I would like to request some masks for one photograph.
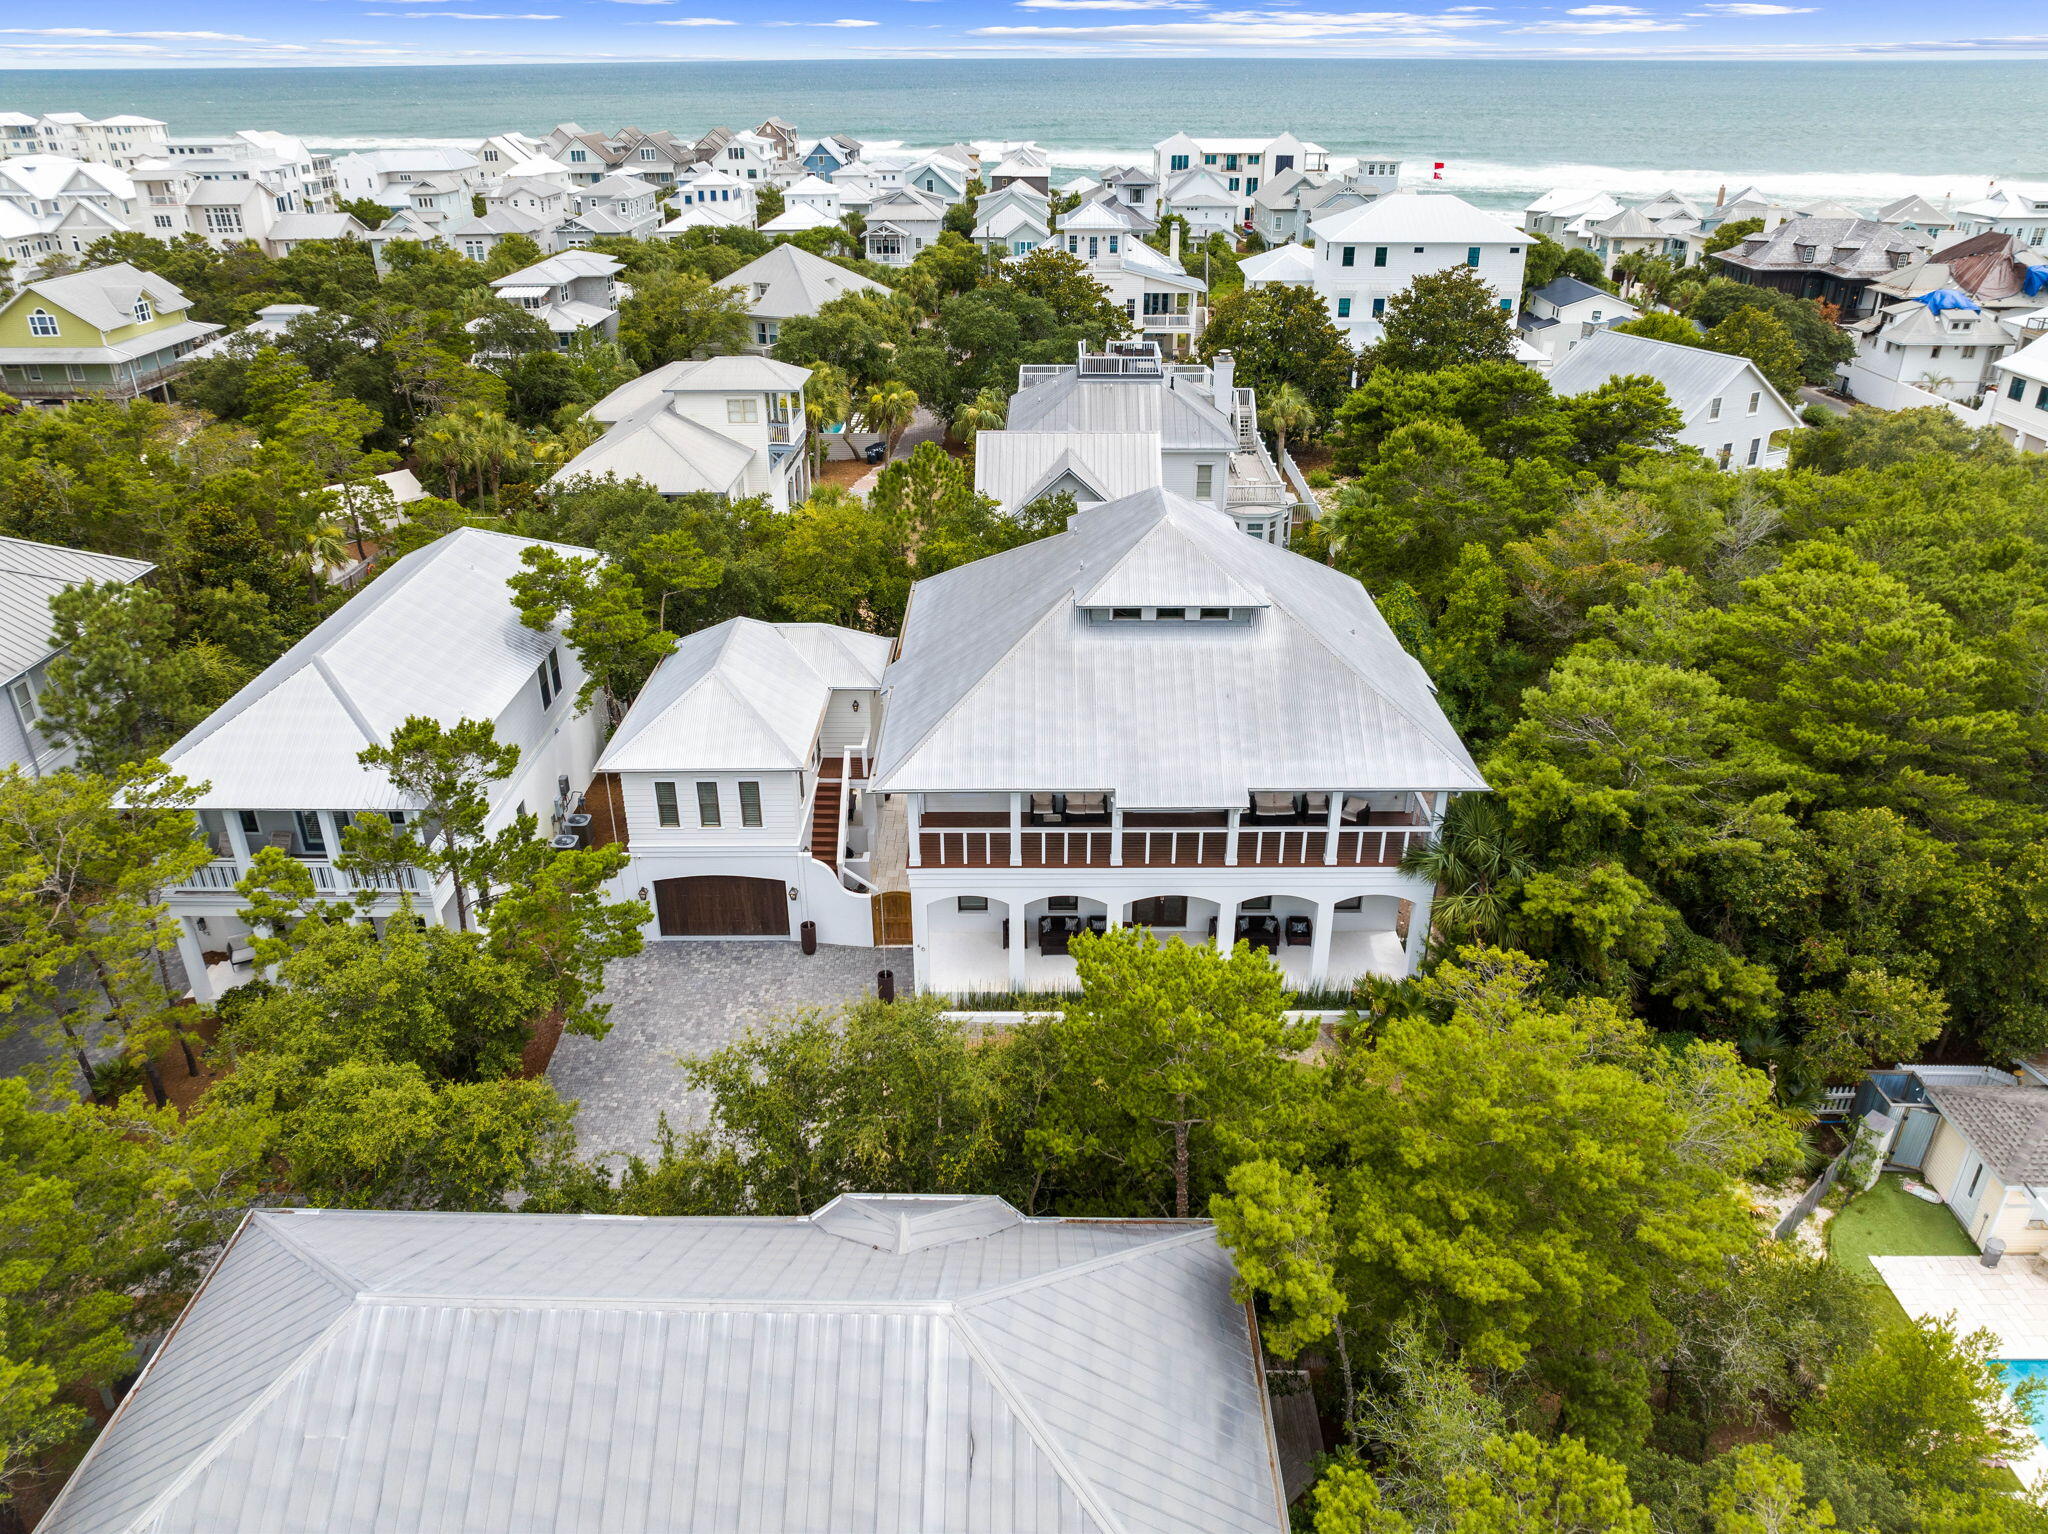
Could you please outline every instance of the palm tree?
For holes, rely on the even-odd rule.
[[[1467,795],[1454,800],[1444,817],[1438,836],[1427,844],[1412,845],[1401,863],[1402,871],[1430,877],[1438,887],[1433,913],[1434,924],[1444,943],[1499,943],[1506,938],[1515,890],[1535,869],[1534,857],[1516,836],[1509,813],[1496,797]]]
[[[1630,291],[1639,279],[1651,257],[1644,251],[1630,251],[1617,258],[1613,265],[1613,270],[1620,279],[1624,294]]]
[[[804,406],[807,419],[813,478],[821,471],[827,448],[824,431],[827,426],[845,422],[853,411],[851,391],[843,374],[834,364],[821,362],[815,366],[804,386]]]
[[[1275,436],[1279,454],[1285,458],[1290,435],[1306,436],[1314,430],[1318,419],[1316,409],[1298,387],[1291,383],[1283,383],[1270,393],[1260,412],[1262,425]]]
[[[893,459],[900,439],[914,419],[919,405],[918,395],[906,385],[893,380],[882,383],[870,392],[861,412],[863,423],[867,430],[885,435],[887,439],[886,459]]]
[[[1006,420],[1007,400],[999,389],[982,389],[973,399],[963,402],[954,413],[950,429],[955,439],[971,447],[979,431],[1003,429]]]
[[[337,571],[350,563],[350,547],[345,529],[336,522],[321,522],[306,528],[300,536],[299,560],[308,571],[316,574],[330,570]]]

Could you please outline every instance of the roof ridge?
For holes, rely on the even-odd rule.
[[[1069,1265],[1065,1265],[956,1298],[951,1303],[956,1312],[1011,1297],[1019,1293],[1128,1263],[1139,1257],[1214,1237],[1214,1226],[1205,1222],[1193,1229],[1178,1232]]]
[[[946,1323],[1018,1423],[1022,1425],[1036,1447],[1050,1461],[1058,1475],[1103,1534],[1126,1534],[1122,1525],[1106,1505],[1096,1488],[1072,1461],[1046,1425],[956,1308],[948,1315]]]

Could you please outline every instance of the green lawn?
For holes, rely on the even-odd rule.
[[[1951,1212],[1944,1205],[1927,1203],[1905,1192],[1900,1174],[1885,1174],[1873,1189],[1856,1197],[1832,1219],[1826,1232],[1831,1259],[1874,1288],[1878,1305],[1888,1319],[1907,1319],[1869,1259],[1873,1256],[1908,1255],[1974,1255],[1975,1250]]]

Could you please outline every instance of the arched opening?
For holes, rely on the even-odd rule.
[[[981,992],[996,993],[1011,990],[1008,948],[1010,909],[1008,902],[978,893],[938,896],[927,902],[922,921],[923,961],[928,971],[922,982],[928,990],[957,995]]]
[[[1399,979],[1409,972],[1403,944],[1412,902],[1390,894],[1370,894],[1341,899],[1332,911],[1329,953],[1324,984],[1331,989],[1350,987],[1369,974]]]
[[[782,880],[741,876],[698,876],[653,881],[653,891],[658,929],[662,937],[788,937],[790,892]]]
[[[1101,932],[1107,929],[1109,914],[1105,902],[1079,895],[1050,895],[1024,905],[1022,941],[1025,952],[1024,983],[1028,989],[1058,989],[1073,985],[1077,971],[1071,952],[1072,941],[1086,931]]]
[[[1305,979],[1307,954],[1314,940],[1317,903],[1311,898],[1276,893],[1247,897],[1239,900],[1231,943],[1248,942],[1271,953],[1284,971],[1289,971],[1290,950],[1299,950],[1302,961],[1301,968]]]

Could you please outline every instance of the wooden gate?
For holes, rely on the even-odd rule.
[[[911,897],[909,891],[882,891],[873,896],[871,906],[874,943],[878,946],[909,946],[913,943],[912,909]]]
[[[789,932],[789,902],[785,886],[781,880],[734,876],[702,876],[655,881],[653,888],[659,928],[663,936],[787,936]]]

